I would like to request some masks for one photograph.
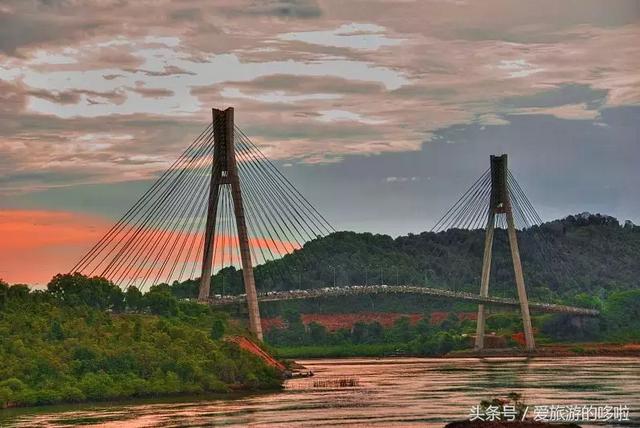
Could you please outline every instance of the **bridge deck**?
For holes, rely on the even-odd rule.
[[[488,304],[519,307],[519,301],[513,298],[491,297],[483,297],[476,294],[417,286],[406,285],[400,286],[378,285],[368,286],[329,287],[314,289],[282,291],[275,291],[258,294],[258,301],[265,302],[295,300],[375,294],[415,294],[435,296]],[[591,309],[563,305],[534,302],[529,302],[529,308],[539,312],[572,314],[586,316],[599,316],[599,311]],[[233,296],[218,296],[209,299],[212,306],[219,306],[245,302],[245,295],[235,295]]]

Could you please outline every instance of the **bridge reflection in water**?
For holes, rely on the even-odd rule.
[[[409,285],[374,285],[356,286],[330,287],[298,290],[280,291],[272,291],[258,294],[258,301],[263,302],[269,302],[351,296],[378,294],[404,294],[427,295],[501,306],[520,307],[518,299],[499,297],[485,296],[464,292]],[[599,316],[599,310],[556,304],[529,302],[529,308],[538,312],[555,313],[564,313],[585,316]],[[243,303],[247,300],[245,294],[225,296],[215,295],[208,300],[211,306],[220,306]]]

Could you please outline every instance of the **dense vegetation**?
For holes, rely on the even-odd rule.
[[[286,327],[268,330],[264,339],[269,343],[278,347],[280,353],[283,357],[310,356],[355,356],[405,354],[429,356],[442,355],[452,350],[469,347],[469,340],[462,335],[475,329],[474,323],[469,321],[460,322],[454,314],[438,326],[430,325],[428,313],[416,325],[412,325],[408,317],[400,317],[391,328],[385,328],[378,322],[365,323],[359,321],[350,329],[341,329],[331,333],[321,324],[314,322],[304,326],[300,316],[296,311],[287,311],[285,315]],[[324,352],[319,349],[314,351],[314,348],[324,348]]]
[[[276,388],[281,385],[278,375],[256,358],[233,345],[220,340],[225,331],[232,328],[223,314],[211,313],[208,307],[196,303],[176,300],[166,286],[154,287],[144,295],[132,287],[125,293],[104,279],[76,275],[57,275],[49,284],[46,291],[31,291],[24,285],[9,286],[0,280],[0,403],[0,407],[91,400],[100,400],[184,393],[225,392],[234,388],[253,389]]]
[[[145,295],[133,286],[124,292],[107,280],[74,274],[55,276],[44,291],[30,291],[28,286],[0,283],[0,406],[110,399],[165,394],[227,391],[235,387],[262,389],[281,385],[276,373],[257,359],[220,340],[231,326],[224,315],[189,300],[197,295],[198,280],[155,285]],[[597,215],[579,215],[518,232],[529,295],[532,299],[567,303],[600,309],[604,316],[579,323],[566,315],[538,315],[533,318],[540,342],[589,340],[640,341],[640,227],[628,224],[621,226],[615,218]],[[396,238],[366,233],[340,232],[309,242],[301,250],[256,268],[256,278],[260,291],[376,283],[421,285],[477,292],[483,243],[483,231],[451,230]],[[353,328],[330,332],[318,324],[302,325],[298,311],[354,312],[365,308],[398,312],[436,310],[463,311],[476,310],[473,304],[434,299],[425,300],[397,295],[263,305],[262,312],[286,314],[286,328],[269,331],[266,338],[284,356],[312,355],[319,356],[378,355],[405,353],[417,355],[437,355],[469,345],[468,335],[474,333],[474,323],[451,317],[437,327],[422,321],[412,326],[405,317],[386,329],[376,323],[357,323]],[[492,295],[514,296],[511,261],[504,231],[497,231],[490,291]],[[243,293],[241,272],[231,267],[214,275],[214,294]],[[509,338],[522,329],[518,313],[504,313],[490,316],[487,329]]]
[[[399,318],[391,328],[385,328],[378,322],[358,322],[351,328],[330,332],[322,325],[314,322],[304,325],[298,312],[286,310],[284,316],[285,327],[270,329],[265,336],[265,340],[276,348],[280,356],[290,358],[303,357],[377,356],[382,355],[405,354],[427,356],[441,355],[453,350],[471,347],[471,336],[475,334],[475,321],[461,320],[453,313],[437,326],[425,321],[431,318],[427,312],[415,325],[411,324],[408,317]],[[532,316],[538,343],[579,342],[589,341],[630,342],[640,342],[640,289],[613,293],[598,307],[602,315],[598,318],[579,318],[563,314],[545,314]],[[517,311],[491,314],[487,320],[487,332],[494,332],[498,336],[506,339],[505,345],[510,346],[524,345],[521,317]]]
[[[367,233],[339,232],[307,243],[304,248],[280,259],[256,267],[255,276],[260,291],[326,287],[330,285],[375,284],[409,284],[474,292],[478,292],[484,234],[482,230],[453,230],[437,233],[426,232],[395,238]],[[576,295],[585,293],[602,300],[613,292],[640,288],[640,227],[628,223],[623,226],[612,216],[581,214],[518,232],[519,244],[529,295],[534,300],[573,303]],[[506,232],[498,229],[495,240],[491,285],[492,295],[515,296],[513,273]],[[230,266],[216,274],[213,281],[215,294],[231,294],[242,293],[241,272]],[[191,280],[172,286],[173,293],[179,297],[195,297],[197,293],[197,281]]]

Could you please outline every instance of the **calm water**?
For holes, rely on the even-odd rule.
[[[85,426],[125,427],[258,426],[413,426],[442,427],[445,422],[465,418],[471,407],[483,399],[516,391],[522,393],[527,405],[560,404],[629,405],[634,421],[626,425],[640,427],[640,360],[635,358],[587,358],[533,359],[505,358],[484,360],[474,359],[336,359],[300,361],[316,373],[315,377],[288,381],[284,392],[246,396],[238,398],[166,403],[60,407],[0,411],[0,426],[34,427]],[[314,387],[314,382],[336,380],[342,378],[352,378],[358,380],[358,386],[345,388],[328,388]]]

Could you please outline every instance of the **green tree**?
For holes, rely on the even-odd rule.
[[[8,298],[8,291],[9,287],[8,283],[7,283],[0,278],[0,308],[5,308],[7,304]]]
[[[214,340],[219,340],[224,336],[226,328],[226,326],[223,320],[218,318],[213,321],[213,322],[210,334],[210,337]]]
[[[283,314],[283,319],[289,324],[295,324],[302,323],[301,316],[299,312],[295,310],[291,309],[286,309],[284,313]]]
[[[136,318],[134,322],[133,337],[134,341],[139,341],[142,337],[143,330],[142,323],[140,319]]]
[[[452,312],[450,312],[447,317],[440,325],[441,329],[444,330],[455,330],[459,328],[460,324],[460,320],[456,313]]]
[[[367,331],[368,329],[366,323],[362,322],[363,321],[358,321],[353,325],[351,333],[351,341],[356,344],[365,343],[367,338]]]
[[[141,311],[144,307],[144,299],[143,295],[139,289],[135,286],[130,286],[126,289],[124,300],[125,300],[126,308],[132,311]]]
[[[389,333],[392,341],[399,342],[407,342],[411,339],[413,335],[411,323],[409,317],[403,316],[395,321],[393,326]]]
[[[613,293],[606,299],[604,317],[607,329],[610,334],[619,339],[640,340],[640,290],[631,290]]]
[[[77,272],[73,274],[58,274],[48,283],[47,288],[50,295],[62,302],[73,306],[80,305],[85,305],[99,309],[106,309],[119,310],[123,307],[124,301],[124,295],[121,289],[105,278],[97,277],[88,277]]]
[[[49,334],[49,339],[59,341],[64,339],[65,335],[61,324],[59,320],[55,319],[51,322],[51,324]]]
[[[145,294],[145,298],[146,304],[149,308],[152,314],[167,316],[176,316],[178,313],[178,300],[169,292],[161,288],[157,289],[153,289]]]
[[[382,325],[378,321],[374,321],[367,325],[367,334],[368,342],[373,343],[377,343],[382,341],[384,337],[384,329]]]
[[[156,287],[147,294],[156,312],[163,312],[169,315],[112,314],[119,300],[108,281],[75,275],[59,275],[51,284],[51,291],[33,292],[22,286],[17,287],[0,316],[0,330],[2,337],[0,352],[0,405],[31,405],[90,400],[105,400],[173,393],[196,393],[206,391],[228,392],[230,384],[242,385],[247,389],[277,388],[281,382],[277,373],[254,356],[221,341],[212,340],[209,336],[214,325],[227,321],[224,315],[212,313],[204,305],[197,305],[199,310],[186,309],[189,315],[183,314],[166,287]]]
[[[28,297],[30,293],[29,286],[22,284],[14,284],[8,288],[7,292],[7,296],[8,300],[16,300],[25,301]]]
[[[309,336],[310,340],[312,344],[325,344],[327,337],[327,330],[325,326],[314,321],[308,324]]]

